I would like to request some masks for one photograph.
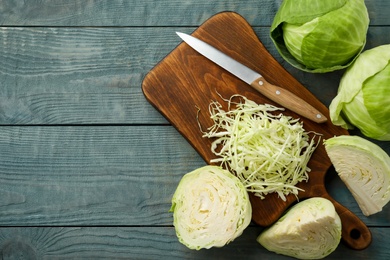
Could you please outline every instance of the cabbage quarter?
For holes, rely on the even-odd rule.
[[[341,220],[332,203],[328,200],[324,198],[314,197],[298,203],[292,207],[275,223],[260,234],[257,240],[260,244],[268,250],[277,253],[300,259],[321,259],[331,254],[338,246],[341,240],[342,226]]]
[[[375,144],[358,136],[339,136],[324,140],[325,148],[334,166],[337,173],[350,191],[357,202],[364,215],[367,216],[380,212],[385,205],[390,201],[390,158],[385,151]]]

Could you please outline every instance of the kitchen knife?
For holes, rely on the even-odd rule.
[[[204,56],[218,65],[231,73],[251,86],[259,92],[271,100],[300,115],[318,123],[323,123],[327,121],[327,118],[320,112],[305,101],[286,89],[280,87],[269,83],[262,75],[240,63],[229,56],[210,45],[190,35],[180,32],[176,32],[179,37],[191,47]]]

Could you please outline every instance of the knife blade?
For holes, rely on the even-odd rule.
[[[271,100],[300,115],[317,123],[323,123],[327,121],[326,117],[316,109],[305,101],[291,92],[285,89],[270,83],[259,73],[238,62],[226,54],[205,42],[190,35],[184,33],[176,32],[179,37],[191,47],[199,53],[237,77],[245,82],[262,94]]]

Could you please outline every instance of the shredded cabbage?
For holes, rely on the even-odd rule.
[[[281,199],[286,200],[285,196],[291,193],[297,195],[300,189],[295,186],[299,182],[308,180],[310,169],[307,164],[317,145],[313,138],[309,138],[309,133],[305,131],[300,120],[278,113],[284,109],[267,104],[259,105],[243,96],[234,94],[229,100],[225,100],[228,104],[228,111],[224,111],[221,104],[216,101],[211,102],[209,108],[210,116],[214,123],[208,130],[203,132],[205,137],[216,138],[211,147],[212,151],[218,157],[210,163],[218,163],[222,166],[233,171],[242,182],[248,191],[263,199],[266,194],[276,192]],[[241,102],[232,102],[235,97],[240,97]]]

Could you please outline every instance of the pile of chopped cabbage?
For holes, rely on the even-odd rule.
[[[212,152],[218,157],[210,163],[218,163],[228,169],[232,170],[248,190],[261,198],[270,193],[275,192],[284,200],[286,195],[291,193],[297,195],[299,190],[296,186],[299,182],[309,180],[307,164],[317,144],[304,129],[299,119],[294,119],[281,113],[283,109],[267,104],[259,105],[243,96],[234,94],[229,100],[225,100],[228,104],[228,111],[224,111],[221,104],[215,101],[210,104],[209,111],[214,124],[204,132],[204,137],[215,138],[212,144]],[[233,102],[233,98],[238,98],[241,102]]]

